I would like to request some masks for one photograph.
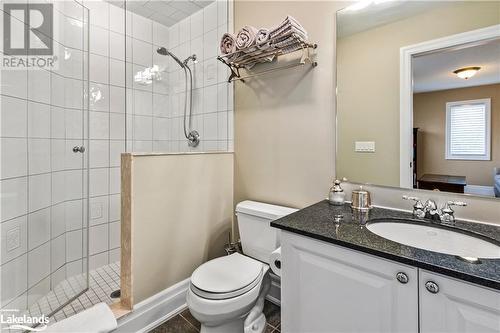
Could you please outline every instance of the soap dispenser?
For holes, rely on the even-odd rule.
[[[344,204],[345,200],[345,194],[344,190],[340,187],[341,181],[337,179],[338,180],[335,180],[332,187],[330,188],[329,195],[328,199],[330,204],[340,206]]]

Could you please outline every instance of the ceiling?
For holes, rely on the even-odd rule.
[[[460,88],[490,84],[500,83],[500,38],[480,45],[471,45],[456,49],[451,49],[420,56],[413,59],[413,69],[414,93]],[[477,74],[467,80],[459,78],[452,72],[462,67],[478,66],[482,68],[477,73]]]
[[[337,38],[342,38],[387,24],[408,18],[441,6],[450,5],[450,2],[444,1],[418,1],[396,0],[360,0],[354,3],[355,7],[349,6],[337,12]]]
[[[129,0],[125,1],[121,0],[111,0],[107,2],[122,8],[126,1],[126,9],[141,16],[145,17],[169,27],[198,11],[202,9],[209,4],[216,0]]]

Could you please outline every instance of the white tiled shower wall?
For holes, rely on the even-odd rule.
[[[120,155],[125,149],[126,135],[129,150],[145,152],[155,151],[170,152],[189,151],[182,130],[183,77],[181,71],[169,58],[158,55],[155,51],[158,46],[166,46],[182,59],[193,53],[200,59],[193,69],[195,83],[193,128],[200,132],[202,141],[197,151],[232,150],[232,85],[227,84],[228,71],[216,60],[219,36],[232,25],[226,1],[217,1],[169,28],[135,14],[127,13],[127,29],[124,24],[125,14],[122,8],[100,1],[83,2],[90,9],[90,132],[90,190],[89,248],[91,269],[119,260],[120,220]],[[82,26],[74,16],[82,10],[75,1],[55,1],[59,21],[59,58],[64,60],[58,71],[2,71],[1,102],[1,247],[0,251],[1,307],[24,308],[46,293],[64,278],[80,273],[84,268],[86,248],[85,209],[85,172],[80,155],[71,152],[71,148],[81,142],[83,132],[82,89],[87,75],[82,66],[85,46]],[[159,79],[147,86],[133,81],[135,73],[155,64],[165,70]],[[7,240],[14,232],[19,234],[19,246],[7,252]]]
[[[86,191],[83,156],[71,152],[72,146],[81,145],[84,134],[83,90],[87,73],[83,67],[86,46],[84,32],[85,21],[83,7],[75,2],[54,2],[54,40],[60,68],[51,70],[1,70],[1,124],[0,217],[1,241],[0,256],[1,290],[0,307],[23,309],[68,276],[81,273],[84,268],[86,247],[84,213]],[[23,4],[23,0],[10,2]]]
[[[229,72],[226,66],[217,60],[220,36],[232,28],[232,3],[225,0],[213,2],[197,12],[168,28],[131,13],[127,26],[127,34],[131,36],[131,42],[126,43],[132,47],[127,50],[129,63],[127,70],[129,82],[127,113],[127,134],[130,150],[138,152],[175,152],[198,151],[231,151],[233,147],[233,85],[227,83]],[[199,147],[189,148],[183,132],[183,119],[185,92],[185,84],[184,71],[169,57],[159,55],[155,50],[162,45],[182,60],[193,54],[197,56],[198,62],[191,65],[193,73],[193,109],[192,128],[200,133],[201,141]],[[138,82],[133,78],[136,73],[155,65],[160,69],[160,75],[149,84]]]

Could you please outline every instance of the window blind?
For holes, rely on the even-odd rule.
[[[487,153],[487,128],[488,124],[485,103],[472,104],[454,105],[450,107],[449,114],[449,122],[448,126],[449,134],[449,154],[453,156],[467,155],[472,156],[485,156]]]

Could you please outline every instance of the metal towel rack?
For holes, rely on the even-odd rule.
[[[283,36],[276,37],[265,42],[245,48],[229,54],[218,56],[217,59],[229,67],[231,71],[228,82],[239,80],[243,82],[247,79],[282,70],[310,64],[314,68],[319,64],[313,58],[314,53],[310,51],[318,48],[317,44],[305,41],[296,34],[292,34],[283,42]],[[249,70],[259,63],[267,63],[275,61],[280,56],[300,51],[303,52],[298,62],[258,72],[249,73]],[[242,76],[240,70],[243,69],[249,74]]]

